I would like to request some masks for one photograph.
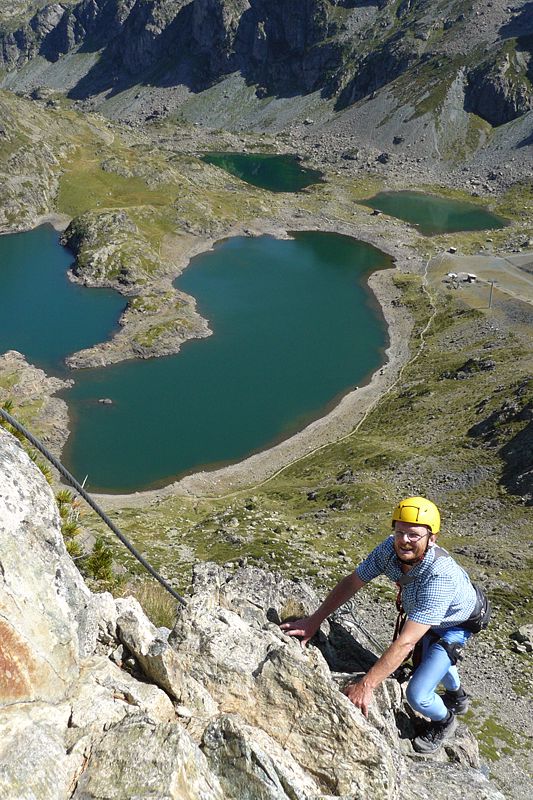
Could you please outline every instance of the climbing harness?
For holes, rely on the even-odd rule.
[[[172,587],[146,560],[136,549],[86,491],[83,487],[61,463],[58,459],[53,456],[46,447],[21,424],[4,409],[0,405],[0,417],[21,434],[52,464],[65,479],[99,516],[122,543],[141,564],[170,594],[184,606],[188,605],[186,600],[175,591]]]
[[[419,666],[422,656],[422,642],[425,637],[429,637],[432,644],[438,643],[446,652],[452,664],[456,665],[457,661],[463,658],[463,645],[456,643],[451,643],[440,637],[440,635],[430,630],[418,641],[412,651],[398,668],[403,674],[409,661],[412,665],[413,671]],[[479,586],[471,583],[476,593],[476,604],[469,618],[458,626],[472,633],[477,633],[487,628],[491,614],[491,605],[489,599]],[[399,636],[408,618],[402,604],[402,589],[414,581],[417,577],[408,573],[403,575],[396,583],[398,590],[396,598],[396,607],[398,612],[393,637],[394,642]],[[449,553],[443,548],[435,545],[434,549],[435,559],[442,557],[450,557]]]

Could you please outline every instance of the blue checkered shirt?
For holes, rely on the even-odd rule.
[[[390,536],[373,550],[357,568],[356,573],[360,579],[366,583],[383,573],[394,582],[404,581],[402,592],[402,604],[409,620],[434,627],[445,628],[457,626],[468,619],[474,609],[476,601],[476,594],[468,575],[451,557],[436,557],[435,548],[430,546],[421,562],[404,574],[401,569],[401,563],[394,552],[393,537]]]

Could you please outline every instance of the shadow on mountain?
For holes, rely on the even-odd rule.
[[[533,2],[528,2],[521,10],[519,14],[500,28],[499,33],[503,39],[518,37],[525,37],[533,34]]]
[[[259,87],[258,94],[288,98],[321,90],[324,96],[331,96],[335,82],[327,81],[324,88],[324,74],[331,75],[342,66],[343,48],[338,42],[323,42],[327,29],[327,20],[313,17],[312,4],[304,3],[292,8],[291,14],[284,3],[279,2],[275,14],[264,0],[257,0],[241,14],[234,27],[223,18],[223,5],[217,5],[209,10],[194,2],[182,7],[165,28],[153,31],[148,8],[129,15],[118,34],[103,45],[98,61],[68,94],[71,99],[86,99],[95,94],[107,93],[108,98],[141,83],[155,87],[168,88],[183,84],[191,91],[197,93],[219,82],[232,73],[240,72],[247,85]],[[94,40],[83,43],[79,53],[97,52],[100,43]]]
[[[141,10],[136,16],[131,15],[126,19],[117,35],[107,42],[102,49],[98,61],[68,94],[71,99],[86,99],[93,95],[107,92],[107,96],[111,97],[140,83],[152,83],[152,85],[165,85],[165,81],[157,81],[156,76],[166,62],[168,70],[174,67],[176,83],[182,83],[192,88],[194,68],[191,63],[186,33],[187,27],[191,23],[191,6],[181,9],[165,29],[156,35],[149,30],[148,8]],[[100,42],[90,37],[79,50],[80,54],[98,51]],[[181,57],[178,63],[174,63],[175,53],[180,53]],[[183,68],[185,64],[189,64],[188,69]]]
[[[531,421],[520,432],[511,439],[500,449],[499,453],[506,465],[501,478],[501,484],[512,494],[521,496],[527,506],[533,505],[533,421]],[[533,414],[533,409],[530,404],[528,413]]]
[[[516,146],[518,148],[526,147],[528,146],[532,146],[533,144],[533,129],[530,134],[523,139],[518,142]]]
[[[366,97],[370,97],[377,91],[408,70],[418,59],[417,53],[406,44],[402,34],[398,34],[389,40],[380,48],[370,53],[362,59],[356,60],[351,70],[354,76],[341,92],[335,104],[335,111],[342,110],[347,107]]]

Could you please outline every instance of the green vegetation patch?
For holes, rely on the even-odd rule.
[[[492,716],[483,716],[479,717],[472,711],[468,711],[464,716],[465,721],[476,737],[479,747],[481,757],[491,762],[497,761],[504,755],[515,755],[517,749],[527,749],[527,743],[514,732],[502,725]]]

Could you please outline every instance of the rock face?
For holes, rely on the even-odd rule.
[[[189,605],[181,611],[170,638],[151,624],[136,601],[91,594],[65,551],[59,531],[58,516],[51,490],[15,440],[0,429],[0,611],[2,642],[0,689],[0,795],[7,800],[68,800],[167,798],[175,800],[289,800],[330,800],[334,798],[395,798],[451,800],[461,794],[476,800],[503,800],[479,771],[463,765],[476,763],[475,744],[463,729],[449,749],[454,765],[443,752],[439,759],[414,762],[407,756],[410,744],[400,737],[395,719],[406,715],[397,682],[388,681],[380,691],[367,721],[337,688],[350,676],[332,672],[319,648],[304,649],[280,631],[278,620],[287,615],[305,613],[318,602],[308,588],[254,568],[224,569],[212,564],[197,565]],[[349,664],[352,674],[367,654],[346,629],[341,652],[336,652],[340,638],[322,636],[322,646],[330,661]],[[124,647],[136,666],[128,671],[113,662]]]
[[[481,442],[484,447],[497,448],[505,466],[500,481],[510,493],[522,496],[525,505],[533,505],[533,399],[532,395],[533,381],[527,379],[517,386],[513,394],[487,416],[469,429],[468,434]]]
[[[255,86],[257,97],[289,97],[319,91],[324,98],[337,98],[337,108],[344,108],[392,84],[399,77],[409,73],[407,102],[434,92],[437,83],[448,89],[459,69],[466,68],[469,76],[467,108],[497,126],[531,109],[530,52],[531,14],[526,0],[520,0],[511,8],[500,3],[472,5],[453,15],[450,4],[383,0],[370,3],[329,0],[132,0],[81,0],[67,4],[49,3],[29,18],[34,5],[26,9],[26,22],[15,28],[11,19],[0,37],[0,63],[8,72],[20,70],[27,62],[56,64],[76,53],[75,78],[58,67],[50,85],[67,90],[72,98],[82,100],[108,93],[112,96],[138,83],[167,88],[182,85],[197,93],[238,72],[247,84]],[[41,71],[44,86],[49,78],[46,68],[37,67],[34,77]],[[479,67],[479,52],[490,52],[486,61]],[[8,12],[0,12],[0,24]]]
[[[324,70],[339,65],[340,46],[324,41],[335,27],[329,13],[331,4],[325,0],[299,0],[249,3],[245,0],[186,0],[135,3],[131,0],[83,0],[71,7],[51,4],[38,11],[28,24],[0,38],[0,60],[9,69],[18,68],[38,55],[53,63],[91,38],[91,50],[103,51],[103,60],[73,91],[73,96],[83,97],[92,91],[105,88],[111,69],[129,76],[139,76],[161,65],[170,53],[180,55],[170,71],[174,78],[185,82],[195,89],[204,88],[224,75],[239,69],[255,82],[289,90],[300,84],[305,91],[312,91],[321,80]]]
[[[465,108],[486,120],[495,126],[514,120],[533,108],[533,93],[531,83],[533,75],[533,64],[531,60],[531,53],[526,50],[518,50],[514,53],[504,52],[494,59],[472,71],[469,76],[465,100]]]
[[[0,449],[0,500],[2,508],[2,542],[1,569],[2,589],[0,633],[3,642],[0,657],[0,695],[4,705],[37,701],[55,703],[65,698],[78,674],[80,649],[76,619],[79,609],[86,608],[90,595],[73,564],[65,557],[63,541],[59,529],[59,517],[52,493],[36,466],[31,463],[23,451],[8,434],[2,433],[2,445]]]
[[[0,93],[0,145],[2,152],[0,168],[0,179],[2,187],[2,201],[0,205],[0,232],[9,232],[26,229],[35,225],[35,221],[39,216],[49,213],[58,189],[58,180],[60,168],[60,158],[66,155],[68,148],[64,143],[64,135],[60,142],[54,126],[49,124],[45,115],[40,115],[37,121],[24,111],[29,104],[23,102],[17,97],[5,97],[5,93]]]

